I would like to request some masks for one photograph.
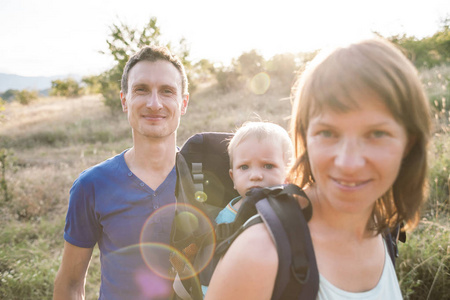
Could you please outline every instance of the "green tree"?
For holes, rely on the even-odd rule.
[[[193,82],[197,84],[200,84],[210,82],[216,73],[216,71],[217,71],[212,62],[206,59],[202,59],[198,61],[194,63],[193,63],[190,69],[191,78],[189,78],[190,80],[189,79],[190,84]]]
[[[406,36],[406,34],[388,37],[387,39],[403,48],[406,52],[407,57],[419,68],[423,67],[428,68],[442,64],[449,63],[450,61],[450,18],[443,21],[442,29],[434,34],[433,36],[419,39],[413,36]]]
[[[19,103],[23,105],[27,105],[38,98],[38,92],[34,90],[30,90],[24,89],[25,90],[16,91],[14,96],[17,101],[19,101]]]
[[[69,97],[77,97],[81,94],[82,89],[77,81],[71,78],[67,78],[67,79],[60,80],[56,80],[52,81],[52,85],[51,89],[50,94],[54,96]]]
[[[297,70],[296,62],[296,58],[294,54],[290,53],[286,53],[284,54],[278,54],[272,57],[267,63],[267,70],[272,78],[278,78],[281,83],[285,85],[288,91],[293,82],[295,77],[295,73]]]
[[[18,91],[19,90],[10,89],[6,90],[3,94],[2,92],[1,96],[5,101],[9,102],[15,99],[15,95]]]
[[[251,78],[255,75],[265,70],[265,61],[263,57],[256,50],[252,50],[249,52],[245,52],[238,57],[237,62],[237,71],[245,78]]]
[[[0,96],[0,120],[4,117],[3,114],[3,110],[4,112],[6,108],[5,107],[5,103],[6,103]]]
[[[85,88],[85,92],[88,94],[96,94],[100,93],[100,89],[101,87],[99,79],[99,76],[93,75],[91,76],[86,76],[82,78],[82,83],[84,84]]]
[[[103,95],[105,105],[107,106],[114,112],[121,110],[120,95],[120,85],[123,69],[129,59],[129,57],[138,51],[143,47],[147,45],[165,45],[181,59],[187,70],[191,67],[188,58],[190,51],[186,41],[183,37],[176,48],[169,43],[163,44],[161,37],[161,31],[156,17],[152,17],[146,25],[141,29],[131,27],[121,22],[117,24],[113,24],[110,28],[110,32],[109,37],[106,41],[108,45],[108,52],[100,52],[104,54],[111,55],[117,64],[112,68],[99,76],[100,93]]]

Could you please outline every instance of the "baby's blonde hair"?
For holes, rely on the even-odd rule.
[[[259,121],[260,122],[250,121],[244,123],[235,133],[228,146],[228,152],[230,160],[230,166],[232,169],[233,163],[233,153],[236,147],[242,142],[246,140],[250,137],[255,137],[259,141],[266,139],[270,139],[274,143],[280,143],[282,148],[283,158],[287,166],[289,166],[292,160],[293,156],[293,145],[290,137],[287,131],[282,127],[274,123]]]

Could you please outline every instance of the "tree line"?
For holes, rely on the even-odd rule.
[[[76,97],[84,93],[98,93],[102,95],[104,103],[112,112],[119,111],[121,107],[119,99],[120,83],[123,68],[131,55],[146,45],[165,45],[182,60],[185,66],[189,81],[189,88],[191,93],[195,92],[199,85],[210,82],[215,82],[217,89],[222,93],[241,88],[246,84],[257,74],[264,72],[273,80],[277,80],[289,89],[296,75],[296,71],[300,69],[315,56],[318,51],[295,53],[288,53],[278,54],[267,60],[256,50],[242,53],[238,58],[232,60],[230,65],[217,64],[206,59],[195,61],[190,60],[190,49],[185,38],[180,39],[177,44],[167,43],[163,41],[161,30],[156,17],[151,17],[148,22],[141,28],[134,28],[122,22],[110,26],[110,32],[106,42],[108,46],[108,51],[102,53],[113,57],[115,64],[112,68],[98,75],[86,76],[79,82],[71,78],[53,81],[49,95],[67,97]],[[403,48],[409,58],[417,68],[429,68],[439,65],[450,63],[450,18],[446,18],[442,23],[441,29],[431,36],[420,39],[405,34],[392,36],[387,39]],[[25,90],[21,91],[9,90],[0,95],[0,110],[5,100],[16,100],[26,105],[38,97],[38,92]]]

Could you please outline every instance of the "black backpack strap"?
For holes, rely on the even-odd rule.
[[[404,243],[406,240],[406,234],[405,232],[401,230],[403,226],[403,223],[402,223],[398,225],[392,230],[388,227],[383,233],[383,237],[385,241],[388,252],[394,266],[396,262],[396,258],[399,256],[398,243],[400,241]]]
[[[277,248],[279,263],[277,275],[272,299],[315,299],[318,291],[319,277],[307,221],[312,217],[312,207],[310,203],[302,210],[296,199],[291,195],[298,195],[309,201],[305,193],[296,185],[282,185],[268,188],[256,189],[251,190],[242,204],[234,222],[218,224],[216,228],[217,245],[213,259],[218,260],[226,252],[233,241],[247,228],[263,221],[268,229]]]
[[[258,211],[272,236],[276,245],[279,259],[279,263],[275,287],[272,295],[272,299],[316,299],[319,282],[319,277],[314,252],[307,222],[304,214],[297,201],[292,197],[287,196],[283,197],[269,197],[260,201],[256,204]],[[301,189],[299,193],[296,189],[295,193],[308,199]],[[310,210],[310,203],[307,208],[306,212]]]

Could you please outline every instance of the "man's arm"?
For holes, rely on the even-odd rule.
[[[54,282],[54,292],[53,299],[56,300],[85,299],[85,284],[86,276],[93,250],[93,248],[83,248],[75,246],[65,241],[64,247],[62,261]]]

